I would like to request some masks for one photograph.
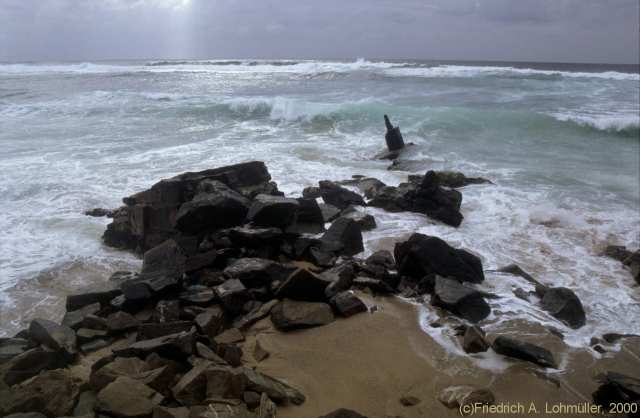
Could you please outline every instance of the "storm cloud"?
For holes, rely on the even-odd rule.
[[[141,0],[1,0],[0,5],[0,61],[129,59],[133,58],[324,58],[351,59],[359,57],[374,58],[399,58],[638,63],[640,3],[636,0],[324,0]]]

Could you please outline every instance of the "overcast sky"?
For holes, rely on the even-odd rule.
[[[396,58],[539,61],[638,63],[640,0],[264,0],[0,0],[0,61],[24,61],[89,60],[127,58]]]

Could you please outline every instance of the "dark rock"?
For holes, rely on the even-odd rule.
[[[162,398],[158,393],[146,385],[136,380],[126,377],[118,377],[115,381],[111,383],[99,392],[97,396],[96,411],[104,413],[108,415],[121,418],[150,417],[155,406],[159,404]]]
[[[180,301],[187,305],[191,305],[206,306],[210,305],[214,300],[216,296],[213,290],[206,286],[198,285],[194,285],[186,288],[179,296]]]
[[[237,373],[241,373],[246,383],[246,390],[253,391],[259,393],[265,393],[270,399],[279,404],[284,404],[291,403],[297,405],[302,404],[305,400],[305,396],[299,391],[283,382],[272,377],[254,370],[242,366]]]
[[[88,210],[87,210],[83,213],[87,216],[94,217],[107,217],[112,218],[114,215],[114,211],[108,209],[100,208],[93,208]]]
[[[348,289],[352,286],[353,280],[355,277],[355,271],[352,263],[344,263],[327,270],[320,274],[323,279],[328,280],[330,283],[324,291],[328,299],[334,296],[338,293]]]
[[[277,412],[277,408],[274,402],[273,403],[266,393],[262,393],[260,400],[260,403],[257,409],[256,413],[258,418],[276,418]]]
[[[237,328],[242,331],[244,331],[248,329],[254,324],[260,320],[268,316],[273,308],[278,302],[275,298],[253,309],[248,313],[242,317],[233,322],[233,326]]]
[[[257,408],[260,404],[261,399],[261,395],[258,393],[251,391],[245,391],[243,395],[243,400],[249,409],[253,409]]]
[[[435,281],[435,286],[431,301],[432,305],[441,307],[471,322],[478,322],[487,317],[491,311],[490,307],[479,292],[473,289],[467,287],[455,280],[443,278],[438,276]]]
[[[325,203],[336,207],[341,210],[345,209],[350,205],[365,206],[366,204],[362,196],[345,188],[344,188],[333,182],[329,181],[320,181],[319,184],[321,197]]]
[[[331,226],[321,239],[323,250],[328,251],[347,256],[352,256],[364,251],[361,229],[357,222],[351,219],[342,217],[334,221]]]
[[[406,242],[396,244],[394,253],[400,275],[413,277],[417,279],[433,273],[446,277],[452,277],[462,282],[480,283],[484,280],[484,276],[481,259],[465,250],[453,248],[440,238],[414,233]]]
[[[320,189],[319,187],[309,186],[310,187],[305,187],[302,192],[302,194],[303,198],[308,199],[313,199],[320,198],[321,196]]]
[[[241,331],[236,328],[230,328],[217,335],[214,339],[215,344],[222,345],[227,344],[234,344],[242,342],[245,340],[244,336]]]
[[[29,349],[33,347],[32,343],[26,339],[22,338],[0,338],[0,365],[1,365],[9,361],[13,358],[25,352]]]
[[[419,404],[421,401],[420,399],[414,396],[404,396],[400,398],[400,402],[403,406],[407,407],[411,407]]]
[[[344,185],[349,185],[357,187],[368,199],[373,198],[381,188],[385,187],[386,185],[378,179],[365,177],[361,177],[339,182],[339,184]]]
[[[384,115],[386,130],[385,139],[388,151],[397,151],[403,149],[405,146],[405,144],[401,133],[399,127],[393,127],[387,115]]]
[[[206,372],[206,383],[205,392],[207,398],[215,398],[242,399],[246,386],[246,379],[240,370],[235,370],[231,368],[218,366],[216,367],[210,367]]]
[[[640,416],[640,379],[614,372],[608,371],[598,376],[597,379],[600,384],[599,388],[591,395],[596,405],[600,405],[605,410],[609,410],[612,404],[619,404],[628,405],[631,412],[628,416],[632,418],[636,418]]]
[[[190,410],[186,407],[181,407],[171,408],[160,406],[154,406],[152,418],[190,418]]]
[[[383,280],[375,279],[367,277],[356,277],[352,283],[354,287],[363,288],[369,288],[372,292],[380,294],[391,294],[395,292],[393,288]]]
[[[492,182],[486,179],[479,177],[466,177],[463,173],[459,172],[451,171],[439,171],[435,173],[440,184],[440,185],[451,188],[459,188],[464,187],[468,185],[479,184],[493,184]]]
[[[245,197],[231,189],[222,183],[217,181],[210,181],[207,185],[207,191],[199,193],[193,199],[181,205],[176,217],[176,228],[183,232],[194,234],[240,225],[244,220],[249,208],[249,201]]]
[[[377,226],[375,219],[372,215],[363,212],[357,211],[352,211],[342,216],[353,220],[360,226],[361,230],[366,231],[371,230],[376,228]]]
[[[114,289],[101,292],[94,292],[82,294],[68,295],[66,299],[66,310],[70,312],[79,310],[89,305],[92,305],[98,303],[102,306],[107,306],[112,299],[122,294],[121,289]]]
[[[282,278],[285,270],[281,265],[271,260],[259,258],[242,258],[237,260],[225,269],[224,272],[229,278],[240,280],[246,287],[258,287],[262,285],[269,284],[273,281]]]
[[[628,266],[634,279],[636,283],[640,284],[640,250],[637,250],[624,260],[623,264]]]
[[[244,247],[249,247],[253,248],[266,246],[275,242],[279,242],[283,235],[282,229],[276,228],[252,228],[245,226],[239,226],[228,230],[229,237],[233,245]]]
[[[367,312],[367,306],[356,296],[352,293],[348,291],[343,292],[339,293],[332,297],[330,303],[333,307],[340,315],[345,317],[349,317],[358,313]]]
[[[480,327],[476,326],[472,326],[467,328],[464,334],[462,346],[465,352],[470,353],[475,353],[486,352],[490,348],[490,344],[486,341],[484,332]]]
[[[155,321],[162,323],[165,322],[172,322],[177,321],[180,317],[180,305],[179,301],[175,300],[163,300],[156,303],[155,313],[154,317]]]
[[[243,306],[250,298],[249,292],[240,280],[236,279],[230,279],[215,288],[215,292],[225,309],[237,313],[241,311]]]
[[[260,362],[264,360],[269,357],[270,353],[265,349],[259,339],[256,339],[253,354],[254,359],[258,362]]]
[[[300,206],[299,202],[294,199],[277,196],[265,195],[258,195],[253,202],[247,215],[247,219],[257,226],[264,227],[274,227],[284,229],[293,224],[296,220],[297,213]]]
[[[57,324],[55,322],[43,319],[36,319],[30,322],[29,333],[32,339],[50,348],[59,352],[68,359],[74,358],[77,353],[77,345],[76,336],[73,330],[66,326]]]
[[[210,362],[214,365],[225,366],[229,366],[228,362],[221,357],[217,354],[210,348],[201,343],[197,342],[196,345],[196,351],[198,356]]]
[[[560,287],[558,288],[550,288],[545,292],[541,302],[542,307],[552,315],[574,329],[582,327],[586,322],[586,316],[582,304],[580,300],[573,291],[567,288]]]
[[[349,409],[341,408],[325,415],[318,417],[321,418],[367,418],[367,417],[355,411]]]
[[[623,262],[633,253],[624,246],[612,245],[608,245],[604,250],[603,255],[618,261]]]
[[[92,389],[96,392],[98,392],[119,377],[124,376],[139,380],[140,376],[151,370],[148,364],[144,361],[135,357],[116,357],[114,360],[92,371],[89,382]]]
[[[195,351],[195,333],[191,331],[173,334],[148,340],[139,341],[132,344],[125,348],[114,350],[114,354],[125,357],[137,356],[142,357],[154,352],[162,356],[172,359],[183,359],[192,355]]]
[[[213,306],[200,313],[195,317],[194,321],[197,326],[200,333],[206,335],[211,341],[222,329],[225,322],[225,315],[223,309],[219,306]]]
[[[140,323],[136,318],[125,312],[119,311],[110,315],[106,318],[106,322],[108,330],[112,333],[115,334],[137,329]]]
[[[337,218],[339,215],[340,217],[341,210],[336,207],[332,205],[326,204],[319,204],[322,213],[323,219],[325,223],[330,222]]]
[[[93,416],[96,402],[96,393],[89,391],[85,391],[80,393],[76,404],[73,410],[73,416]]]
[[[196,271],[200,270],[204,268],[213,266],[216,262],[219,254],[217,250],[211,250],[202,253],[198,253],[191,256],[187,258],[184,265],[184,269],[186,273],[192,273]]]
[[[111,345],[112,341],[111,339],[104,339],[98,338],[100,339],[95,339],[89,342],[80,345],[80,351],[85,354],[102,349]]]
[[[137,336],[137,341],[149,340],[152,339],[182,332],[186,332],[190,330],[194,323],[190,321],[173,321],[175,322],[153,323],[147,323],[139,325]]]
[[[171,390],[174,398],[183,405],[188,406],[198,405],[203,403],[207,396],[207,378],[206,374],[208,369],[213,365],[207,361],[200,361],[188,372],[185,374]]]
[[[289,275],[289,276],[276,291],[277,298],[285,298],[302,301],[319,302],[326,300],[325,290],[330,282],[313,273],[306,269],[298,269]]]
[[[32,379],[10,389],[5,393],[0,392],[0,412],[3,416],[15,413],[38,412],[47,416],[60,417],[70,415],[79,394],[80,382],[67,371],[63,370],[50,370],[42,373]]]
[[[4,375],[4,381],[7,385],[11,386],[37,375],[42,371],[56,369],[64,367],[68,364],[70,359],[60,356],[56,351],[46,348],[38,347],[26,351],[12,358],[7,364],[7,369]]]
[[[93,303],[95,304],[88,305],[74,311],[68,311],[63,318],[62,325],[66,326],[73,329],[78,329],[82,325],[85,318],[90,315],[94,315],[101,311],[101,307],[100,303]]]
[[[233,367],[239,367],[242,363],[241,359],[243,354],[242,349],[238,346],[234,344],[217,344],[216,350],[218,355],[226,362]]]
[[[511,264],[504,267],[498,269],[497,271],[502,273],[506,273],[522,277],[523,278],[538,288],[543,288],[547,287],[543,285],[529,274],[517,265],[515,264]]]
[[[490,405],[495,402],[495,398],[492,392],[487,389],[477,388],[473,386],[461,385],[463,386],[451,386],[444,389],[438,396],[439,401],[448,408],[452,409],[467,405]]]
[[[98,339],[103,339],[108,338],[108,331],[104,330],[98,330],[83,328],[79,328],[76,332],[77,339],[79,344],[84,344],[91,341]]]
[[[303,328],[307,328],[325,325],[334,321],[334,317],[331,308],[328,304],[323,303],[294,301],[285,299],[273,308],[271,312],[271,319],[274,324],[279,330],[286,331]]]
[[[499,354],[533,363],[544,367],[557,368],[556,363],[551,352],[544,348],[530,343],[516,340],[515,339],[503,336],[499,336],[494,341],[492,345],[493,350]]]
[[[322,210],[315,199],[309,199],[302,198],[297,199],[299,206],[297,212],[297,217],[294,224],[287,228],[287,233],[294,233],[303,234],[301,233],[315,234],[323,232],[325,229],[324,227],[325,221]]]

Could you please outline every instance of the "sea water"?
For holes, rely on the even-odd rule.
[[[605,332],[640,333],[640,290],[622,264],[599,255],[608,243],[639,247],[640,215],[640,78],[637,66],[608,66],[567,64],[395,62],[358,60],[353,62],[240,60],[236,61],[168,61],[0,64],[0,335],[12,335],[34,315],[60,320],[66,293],[101,285],[115,270],[140,268],[138,257],[103,246],[100,236],[109,220],[84,216],[82,211],[95,207],[115,208],[122,204],[120,198],[144,189],[159,180],[186,171],[193,171],[250,160],[264,160],[281,190],[298,197],[303,188],[324,179],[343,180],[355,174],[373,176],[393,186],[405,180],[408,172],[387,170],[389,162],[371,158],[384,148],[384,113],[400,126],[406,141],[416,143],[405,158],[411,160],[411,172],[423,173],[430,169],[456,170],[490,179],[493,183],[462,188],[464,221],[458,229],[434,222],[421,215],[366,209],[377,218],[378,228],[364,234],[367,253],[385,248],[415,232],[439,236],[455,246],[467,248],[480,256],[487,271],[515,262],[546,285],[571,287],[580,297],[587,311],[587,326],[572,332],[536,306],[513,296],[514,288],[533,289],[520,278],[488,272],[482,288],[501,297],[490,301],[494,311],[485,324],[490,330],[514,319],[558,327],[567,334],[567,344],[585,345],[591,337]],[[437,313],[425,306],[423,322]]]

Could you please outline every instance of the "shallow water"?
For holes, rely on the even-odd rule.
[[[588,314],[588,325],[577,331],[568,330],[545,313],[513,296],[514,287],[532,288],[519,278],[489,273],[483,287],[503,297],[491,302],[495,311],[486,324],[495,328],[515,317],[560,328],[568,334],[567,342],[577,346],[604,332],[640,333],[640,291],[620,263],[598,256],[605,244],[623,244],[636,248],[640,243],[640,127],[639,112],[640,76],[634,67],[611,67],[502,64],[495,66],[480,63],[358,62],[133,62],[37,64],[0,64],[0,241],[0,335],[13,333],[32,315],[60,316],[65,292],[98,285],[116,269],[137,268],[140,261],[131,255],[104,247],[99,240],[108,220],[85,217],[82,212],[91,207],[118,207],[122,198],[174,174],[256,159],[265,161],[282,191],[299,196],[303,188],[323,179],[343,179],[359,174],[377,177],[391,185],[405,180],[407,173],[386,170],[388,163],[370,159],[384,146],[382,114],[388,113],[414,147],[407,157],[416,161],[421,173],[429,169],[453,169],[491,179],[495,184],[463,188],[463,225],[458,229],[436,224],[417,214],[392,214],[370,208],[380,227],[364,235],[368,252],[391,245],[414,231],[441,236],[452,244],[470,249],[482,257],[486,270],[516,262],[544,283],[572,287],[581,298]]]

